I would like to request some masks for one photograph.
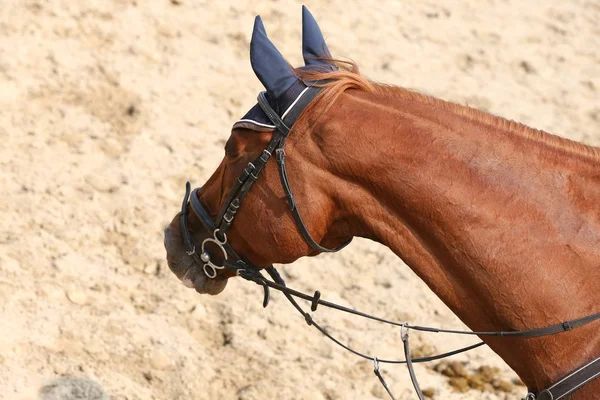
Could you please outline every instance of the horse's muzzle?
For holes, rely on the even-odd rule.
[[[227,283],[227,279],[208,279],[200,267],[196,264],[191,256],[187,254],[182,241],[181,232],[179,225],[179,219],[177,216],[168,227],[164,231],[164,244],[167,255],[167,262],[170,269],[182,282],[186,287],[195,289],[198,293],[216,295],[223,291]]]

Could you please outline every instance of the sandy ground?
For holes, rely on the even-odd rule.
[[[179,208],[186,179],[200,186],[218,165],[232,123],[252,105],[260,87],[249,66],[248,47],[253,18],[260,12],[272,39],[293,64],[300,64],[301,3],[293,1],[119,0],[4,0],[0,1],[0,303],[0,399],[40,399],[40,389],[59,377],[71,376],[95,380],[112,399],[379,399],[387,397],[372,373],[372,364],[342,351],[307,326],[281,296],[275,294],[269,309],[261,309],[261,289],[246,282],[232,282],[218,297],[204,297],[184,288],[166,268],[161,231]],[[355,59],[365,75],[379,81],[405,86],[476,107],[590,144],[600,145],[600,3],[596,0],[377,1],[305,1],[319,21],[333,55]],[[357,239],[349,248],[336,255],[301,260],[283,269],[291,286],[308,291],[320,289],[325,298],[394,319],[459,329],[463,325],[396,256],[380,245]],[[398,330],[319,309],[316,316],[345,341],[383,357],[402,357]],[[432,388],[436,399],[517,399],[525,390],[517,385],[512,392],[457,392],[432,365],[415,367],[423,387]],[[516,377],[488,348],[455,358],[470,372],[483,365],[499,367],[498,379],[510,382]],[[438,335],[413,335],[413,345],[428,353],[428,345],[441,352],[476,340]],[[384,373],[399,399],[414,399],[404,367],[384,367]]]

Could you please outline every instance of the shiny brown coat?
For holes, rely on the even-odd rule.
[[[300,212],[315,240],[332,249],[354,236],[370,238],[389,247],[473,330],[484,331],[533,329],[600,312],[600,150],[560,138],[482,112],[401,89],[374,84],[352,72],[334,72],[320,78],[331,79],[327,89],[309,107],[294,127],[286,147],[288,172]],[[236,250],[257,265],[288,263],[314,253],[300,236],[287,207],[274,161],[270,161],[239,210],[228,238]],[[518,373],[528,387],[541,389],[600,354],[600,321],[575,330],[545,338],[481,338]],[[214,216],[242,168],[265,148],[272,134],[241,129],[232,131],[222,163],[200,192],[201,200]],[[188,271],[190,261],[183,251],[177,217],[166,231],[165,241],[170,266],[180,279]],[[200,274],[191,274],[198,292],[217,294],[225,287],[226,277],[211,282]],[[596,380],[574,394],[573,399],[600,399],[600,380]],[[191,227],[200,225],[191,217]]]

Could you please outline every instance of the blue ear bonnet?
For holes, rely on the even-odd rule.
[[[272,108],[283,118],[291,107],[305,92],[307,87],[296,75],[293,69],[285,60],[281,54],[269,39],[260,16],[256,16],[250,47],[250,59],[253,70],[267,91],[267,97]],[[319,59],[332,57],[330,53],[315,19],[304,5],[302,9],[303,15],[302,48],[305,65],[300,69],[308,69],[318,71],[335,70],[334,66]],[[240,127],[261,131],[269,131],[275,129],[275,127],[257,103],[239,120],[235,122],[233,129]]]

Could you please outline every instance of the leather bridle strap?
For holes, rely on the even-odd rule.
[[[374,366],[373,371],[374,373],[378,378],[380,382],[392,400],[396,400],[396,399],[391,391],[388,386],[379,368],[378,358],[377,360],[376,356],[373,361]]]
[[[412,363],[417,363],[437,360],[467,351],[483,345],[483,342],[439,355],[412,359],[408,339],[408,330],[411,329],[434,333],[444,333],[485,336],[494,336],[531,337],[545,336],[567,331],[590,323],[600,318],[600,313],[595,314],[553,325],[548,327],[518,331],[481,332],[450,330],[421,326],[415,326],[389,320],[368,314],[334,303],[321,299],[320,292],[316,291],[313,296],[287,287],[279,273],[272,266],[265,269],[274,281],[269,281],[262,276],[239,274],[244,278],[258,284],[267,286],[282,292],[289,301],[299,312],[304,318],[308,325],[313,326],[329,339],[346,350],[360,357],[374,362],[374,372],[392,399],[394,398],[379,370],[379,363],[398,364],[406,364],[414,387],[418,395],[422,396]],[[296,302],[295,297],[311,302],[311,310],[315,311],[319,305],[402,328],[401,335],[404,344],[405,360],[386,360],[364,354],[353,349],[339,341],[323,328]],[[537,398],[532,392],[528,395],[527,400],[557,400],[572,392],[586,383],[600,375],[600,357],[541,392]]]
[[[334,249],[330,249],[322,246],[313,239],[308,230],[300,214],[295,201],[293,193],[290,186],[286,168],[285,157],[285,150],[282,148],[276,150],[276,157],[280,179],[288,204],[300,233],[307,243],[315,250],[321,252],[335,252],[339,251],[348,245],[351,241],[351,239],[339,247]]]
[[[362,353],[342,343],[316,322],[309,313],[303,310],[294,297],[296,297],[311,301],[312,305],[311,310],[316,311],[318,304],[336,304],[327,302],[322,303],[317,299],[321,296],[318,291],[312,296],[303,293],[287,287],[284,280],[279,273],[272,265],[264,269],[271,277],[274,281],[269,281],[261,275],[240,273],[240,276],[245,279],[261,285],[265,284],[269,287],[282,292],[287,299],[302,316],[307,324],[314,327],[318,330],[325,336],[339,346],[352,353],[364,359],[380,363],[393,364],[406,364],[407,360],[396,360],[382,359]],[[483,341],[479,343],[448,352],[436,355],[417,358],[410,360],[415,363],[420,363],[433,361],[441,359],[474,349],[483,345]],[[398,324],[398,326],[404,326],[405,324]]]
[[[196,264],[200,265],[207,276],[212,279],[217,278],[217,270],[228,269],[239,275],[240,270],[245,269],[259,275],[259,268],[252,267],[237,255],[227,240],[227,233],[233,222],[241,203],[250,190],[274,152],[277,152],[278,169],[285,194],[299,232],[313,250],[324,252],[331,252],[338,251],[345,247],[349,242],[336,249],[329,249],[322,246],[313,239],[299,213],[289,184],[285,162],[284,146],[291,127],[305,108],[317,95],[321,91],[319,87],[311,86],[304,89],[284,114],[285,118],[281,119],[268,102],[265,91],[258,95],[258,103],[277,128],[274,133],[269,144],[258,157],[244,168],[241,174],[235,181],[214,222],[209,214],[200,202],[196,188],[190,197],[190,184],[186,183],[186,193],[183,201],[180,219],[184,242],[187,254],[191,256]],[[205,239],[202,243],[202,252],[198,253],[191,237],[187,220],[187,206],[189,200],[191,207],[202,223],[205,229],[212,233],[214,237]],[[225,259],[221,265],[214,264],[211,258],[211,254],[205,251],[206,243],[212,243],[220,248]],[[264,285],[265,293],[264,305],[268,303],[268,287]]]
[[[264,149],[260,156],[248,165],[243,171],[241,176],[237,178],[234,185],[222,207],[215,222],[221,232],[225,233],[230,227],[243,199],[249,191],[251,187],[256,180],[274,151],[280,144],[283,139],[279,133],[276,133],[266,149]]]
[[[264,91],[259,93],[257,100],[259,105],[276,128],[276,130],[286,136],[290,133],[292,123],[289,127],[271,106],[266,96],[266,92]],[[321,90],[315,87],[307,88],[308,94],[304,91],[297,100],[299,101],[304,98],[301,104],[296,103],[292,106],[292,110],[294,109],[302,111],[317,94]],[[299,113],[295,115],[297,119]],[[295,122],[294,118],[293,122]]]
[[[410,328],[414,330],[439,333],[445,333],[469,335],[486,336],[534,337],[545,336],[568,331],[600,319],[600,312],[573,320],[563,322],[546,327],[527,330],[513,331],[497,331],[493,332],[487,331],[478,332],[442,329],[420,326],[411,326]]]
[[[417,379],[414,370],[412,363],[409,341],[409,328],[407,322],[401,329],[401,340],[402,338],[406,362],[407,367],[411,381],[419,399],[420,400],[424,400],[424,397]]]
[[[540,392],[537,396],[534,395],[533,399],[540,400],[560,400],[595,378],[600,377],[600,358],[597,358],[569,374],[556,383]]]
[[[288,121],[292,122],[296,120],[299,114],[318,93],[320,89],[316,87],[308,87],[305,94],[300,97],[295,105],[284,119],[280,118],[269,103],[265,92],[261,92],[258,97],[258,104],[284,137],[276,150],[276,157],[280,179],[288,204],[300,233],[307,243],[315,250],[321,252],[336,252],[344,248],[350,243],[352,239],[339,247],[334,249],[330,249],[322,246],[313,239],[308,230],[297,208],[292,190],[288,180],[285,158],[285,139],[289,133],[291,124]]]
[[[180,220],[181,230],[183,237],[184,244],[186,248],[186,252],[197,264],[202,265],[202,261],[196,251],[196,247],[193,243],[190,233],[187,220],[187,209],[188,201],[190,197],[190,191],[191,187],[188,181],[186,184],[186,192],[183,199],[182,208],[180,215]],[[210,229],[209,232],[213,232]]]
[[[215,221],[221,232],[226,232],[231,225],[242,200],[250,189],[253,183],[257,180],[260,173],[275,150],[277,148],[284,145],[285,139],[291,130],[284,122],[279,119],[272,139],[266,149],[264,149],[261,155],[247,166],[236,180],[225,201]],[[296,118],[308,103],[315,97],[319,90],[311,92],[306,98],[304,103],[298,104],[294,104],[291,111],[297,111],[294,115]],[[271,108],[267,115],[272,114],[269,118],[279,118],[274,110]],[[264,92],[258,95],[268,104]],[[295,119],[290,122],[295,122]]]

